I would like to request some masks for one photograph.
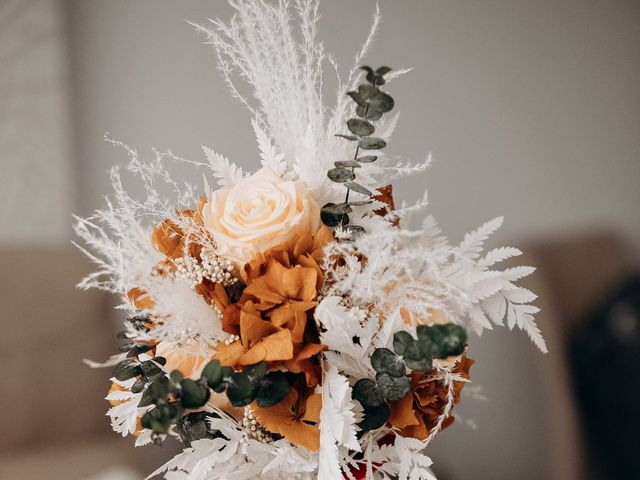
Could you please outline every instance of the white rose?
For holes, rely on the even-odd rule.
[[[265,167],[231,188],[222,188],[211,193],[203,209],[204,226],[212,233],[216,241],[219,254],[230,259],[240,268],[257,254],[284,242],[292,233],[301,231],[314,234],[319,227],[320,219],[319,208],[306,187],[300,181],[284,181],[269,168]]]

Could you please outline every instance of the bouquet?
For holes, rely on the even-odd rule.
[[[501,217],[487,222],[455,245],[448,242],[431,216],[425,216],[419,229],[409,229],[410,220],[427,208],[426,196],[415,204],[395,202],[391,181],[425,171],[431,159],[415,164],[385,154],[398,120],[392,95],[393,81],[409,71],[361,65],[381,19],[376,11],[371,32],[345,79],[317,38],[318,0],[295,0],[291,2],[231,1],[237,13],[228,22],[213,20],[206,26],[196,26],[213,46],[222,75],[232,93],[250,110],[262,166],[248,174],[215,150],[204,147],[205,162],[186,160],[167,150],[145,160],[126,144],[106,138],[129,154],[126,183],[138,179],[141,197],[125,188],[125,177],[116,167],[112,172],[114,194],[90,218],[76,218],[75,231],[85,244],[80,247],[95,263],[98,269],[79,284],[83,288],[99,288],[120,296],[126,316],[120,352],[100,366],[115,366],[107,398],[113,431],[134,436],[136,446],[178,438],[185,450],[151,475],[166,472],[167,479],[434,479],[425,449],[435,436],[454,422],[454,407],[470,377],[469,335],[500,325],[522,328],[543,352],[547,348],[534,320],[534,294],[515,282],[533,271],[531,267],[496,268],[496,264],[521,253],[516,248],[499,248],[483,253],[482,244],[502,223]],[[334,65],[339,87],[334,107],[324,105],[322,66]],[[176,180],[175,169],[193,168],[204,173],[204,189]]]

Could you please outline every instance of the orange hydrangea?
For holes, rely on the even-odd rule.
[[[448,389],[441,380],[429,380],[427,375],[417,372],[411,374],[412,392],[402,399],[391,404],[389,423],[400,430],[402,436],[416,438],[422,440],[426,439],[436,425],[439,417],[441,416],[448,401]],[[464,355],[455,364],[453,372],[468,380],[470,368],[475,362]],[[454,404],[458,404],[460,400],[460,395],[465,383],[457,380],[454,384]],[[454,422],[454,415],[449,415],[442,424],[442,431]]]
[[[323,247],[334,238],[328,227],[321,227],[315,235],[300,233],[292,235],[289,240],[261,254],[244,266],[243,277],[246,286],[240,299],[235,305],[231,303],[224,289],[216,287],[207,290],[212,300],[223,313],[223,329],[229,333],[239,335],[241,339],[229,345],[219,345],[215,358],[225,366],[248,366],[263,361],[281,362],[286,369],[294,373],[304,373],[308,386],[316,386],[319,380],[319,368],[312,358],[326,347],[318,343],[318,334],[314,323],[306,321],[316,305],[317,293],[324,283],[320,265]]]

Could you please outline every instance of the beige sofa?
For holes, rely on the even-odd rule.
[[[107,369],[91,370],[80,361],[85,357],[102,360],[117,350],[110,296],[96,292],[80,292],[74,286],[91,267],[78,251],[70,247],[66,248],[0,248],[0,386],[0,479],[72,480],[88,478],[113,465],[124,466],[140,472],[151,471],[145,463],[149,453],[133,448],[130,439],[123,439],[112,433],[105,412],[109,404],[103,399],[108,388],[110,373]]]

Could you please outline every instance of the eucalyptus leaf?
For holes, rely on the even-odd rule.
[[[145,379],[141,377],[142,378],[138,378],[132,386],[131,388],[131,392],[135,394],[139,393],[143,391],[147,384],[146,380]]]
[[[386,424],[390,416],[390,407],[385,403],[375,406],[364,407],[364,417],[362,421],[358,423],[362,433],[380,428]]]
[[[364,66],[358,67],[366,72],[366,80],[372,83],[373,81],[374,74],[375,74],[373,69],[369,66]]]
[[[349,201],[349,206],[362,206],[367,205],[373,203],[373,201],[371,200],[364,200],[360,201]]]
[[[387,144],[383,139],[376,137],[366,137],[368,138],[363,138],[359,140],[359,147],[365,150],[376,150],[384,148]],[[354,174],[354,178],[349,179],[344,182],[354,180],[355,176]]]
[[[344,184],[349,189],[362,194],[369,196],[373,196],[373,193],[370,191],[365,187],[355,182],[348,182]]]
[[[252,365],[244,368],[243,373],[246,375],[250,382],[255,383],[259,382],[267,373],[267,362],[264,361],[257,364]]]
[[[460,355],[464,352],[467,335],[464,328],[452,323],[447,324],[427,326],[422,325],[417,328],[418,339],[421,345],[431,345],[434,357],[443,358],[450,356]]]
[[[427,355],[417,359],[404,358],[406,365],[410,370],[422,372],[428,372],[432,370],[433,366],[432,357]]]
[[[356,160],[361,163],[371,163],[376,161],[378,157],[373,155],[364,155],[366,156],[358,157]]]
[[[254,393],[255,387],[249,379],[247,375],[242,372],[234,372],[227,382],[227,396],[232,405],[236,407],[242,407],[250,404],[254,399]]]
[[[127,354],[127,357],[133,357],[147,352],[155,348],[155,345],[143,343],[137,343],[130,347],[130,348]]]
[[[336,211],[336,204],[330,203],[326,203],[323,207],[320,214],[322,222],[326,225],[330,227],[336,227],[340,225],[345,225],[349,223],[349,216],[345,213],[340,213]]]
[[[362,137],[371,135],[375,131],[375,127],[368,121],[357,118],[352,118],[347,121],[347,126],[350,131],[356,135]]]
[[[142,370],[140,364],[137,360],[128,359],[124,360],[117,364],[114,370],[114,375],[117,380],[121,381],[125,381],[130,379],[141,374]]]
[[[386,373],[395,377],[400,377],[405,375],[406,371],[405,365],[401,358],[390,350],[386,348],[376,348],[371,357],[371,363],[374,370],[378,373]]]
[[[169,380],[166,376],[152,382],[149,386],[149,392],[155,403],[166,400],[168,396],[169,392]]]
[[[380,391],[386,400],[390,402],[397,401],[403,398],[411,392],[411,382],[408,376],[395,377],[387,373],[379,373],[376,377]]]
[[[383,76],[392,71],[392,70],[390,67],[386,66],[382,66],[378,68],[377,68],[375,72],[378,75]]]
[[[366,232],[365,228],[359,225],[348,225],[344,228],[349,232],[349,240],[352,240],[351,241],[355,240]]]
[[[183,443],[188,447],[190,447],[193,441],[200,440],[209,437],[208,427],[206,420],[209,413],[203,412],[192,412],[186,415],[185,415],[179,419],[176,425],[176,429]]]
[[[341,203],[339,204],[330,204],[332,205],[327,204],[323,209],[324,210],[338,214],[347,214],[352,212],[353,210],[350,206],[350,205],[345,203]]]
[[[354,160],[348,160],[344,161],[338,161],[334,162],[335,167],[348,168],[359,168],[362,166],[358,161]]]
[[[365,99],[357,92],[353,91],[347,92],[348,97],[349,96],[360,106],[366,107],[367,103]]]
[[[385,113],[391,111],[393,108],[395,103],[393,98],[389,95],[383,92],[379,92],[378,94],[373,97],[369,99],[369,108],[379,112]]]
[[[280,371],[268,373],[262,380],[259,387],[255,400],[259,407],[272,407],[284,399],[290,391],[290,386],[285,373]]]
[[[210,394],[209,390],[203,382],[197,382],[189,378],[182,380],[181,384],[182,390],[181,403],[184,408],[198,408],[204,405],[208,401]]]
[[[393,348],[396,354],[400,355],[404,355],[407,350],[408,346],[414,344],[416,341],[408,332],[404,331],[399,331],[394,334],[393,339]]]
[[[357,177],[354,172],[348,169],[340,167],[336,167],[331,169],[327,172],[327,176],[333,181],[337,183],[343,183],[348,182],[353,180]],[[362,141],[368,139],[363,139]]]
[[[384,405],[384,398],[375,382],[373,380],[364,378],[357,381],[352,388],[352,398],[359,401],[363,407],[372,407]]]
[[[339,137],[352,141],[356,141],[359,138],[353,135],[337,134],[334,136]],[[359,106],[358,108],[360,108]]]
[[[358,92],[361,97],[362,98],[366,100],[378,94],[380,90],[376,87],[372,85],[366,84],[362,84],[358,86]]]
[[[359,105],[356,109],[356,113],[359,117],[374,121],[379,120],[382,116],[383,113],[372,108],[364,107]]]

